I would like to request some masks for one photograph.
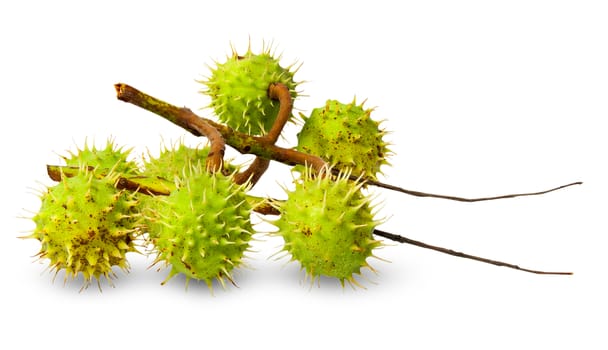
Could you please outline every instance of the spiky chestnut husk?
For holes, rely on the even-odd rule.
[[[213,108],[220,121],[226,124],[235,130],[253,135],[261,135],[269,131],[275,120],[279,110],[279,102],[268,98],[268,89],[271,83],[284,83],[289,89],[294,100],[297,96],[296,89],[297,84],[293,79],[295,72],[290,71],[293,65],[283,68],[279,63],[279,58],[274,58],[269,49],[263,49],[261,54],[254,54],[249,47],[247,52],[242,56],[235,52],[223,63],[216,63],[216,67],[211,69],[211,76],[205,81],[201,81],[207,88],[203,93],[212,97],[209,107]]]
[[[372,109],[364,109],[363,104],[357,105],[355,101],[345,104],[335,100],[327,100],[325,107],[314,109],[309,117],[301,116],[304,120],[304,125],[298,136],[297,150],[321,157],[338,169],[345,171],[351,170],[357,176],[362,175],[375,179],[380,171],[381,166],[388,163],[386,159],[390,152],[383,138],[386,132],[378,127],[380,123],[371,119]],[[300,166],[295,170],[301,170]]]
[[[209,173],[200,165],[189,167],[187,176],[177,180],[176,184],[177,188],[167,197],[158,197],[159,204],[147,219],[152,223],[151,230],[152,242],[157,253],[154,264],[161,262],[172,267],[163,284],[180,272],[185,275],[187,280],[193,279],[205,281],[211,289],[213,279],[217,279],[224,286],[224,277],[234,284],[231,271],[242,264],[243,257],[253,233],[250,217],[251,207],[245,196],[246,186],[236,185],[231,178],[218,173]]]
[[[76,152],[69,152],[69,155],[61,157],[65,160],[67,166],[76,167],[80,167],[84,166],[92,168],[101,173],[107,173],[110,171],[124,175],[135,175],[139,173],[139,168],[136,163],[128,159],[131,151],[131,149],[124,150],[123,147],[119,147],[109,138],[104,149],[99,149],[94,146],[90,147],[86,141],[83,149],[77,149]]]
[[[188,147],[181,141],[169,147],[165,146],[162,147],[159,155],[155,157],[150,154],[144,162],[144,170],[142,175],[153,181],[157,179],[163,179],[173,182],[180,181],[191,172],[189,167],[193,165],[200,165],[205,166],[207,157],[211,146]],[[141,208],[143,213],[156,210],[157,207],[164,205],[164,202],[154,195],[145,195],[141,197],[142,204]],[[238,167],[231,164],[225,160],[222,173],[227,174],[231,174],[238,171]],[[149,234],[153,237],[157,235],[157,230],[154,229],[152,224],[145,219],[146,223],[150,227]]]
[[[136,209],[138,204],[135,194],[116,189],[115,185],[119,174],[110,173],[101,178],[83,166],[78,173],[72,177],[64,176],[61,181],[41,195],[41,206],[39,212],[32,218],[36,225],[33,233],[25,238],[33,238],[41,241],[41,248],[37,256],[41,259],[50,259],[50,269],[56,271],[65,270],[65,280],[76,277],[81,272],[83,276],[85,289],[94,277],[99,282],[101,275],[110,283],[115,274],[112,269],[113,265],[127,271],[129,267],[126,257],[127,252],[136,252],[135,241],[139,234],[140,217]]]
[[[281,213],[280,218],[272,223],[278,228],[277,234],[283,237],[285,242],[283,250],[291,254],[293,260],[298,260],[312,282],[321,275],[338,278],[343,286],[345,281],[359,286],[353,275],[361,273],[361,268],[366,267],[373,270],[366,260],[372,255],[372,250],[381,244],[373,238],[373,230],[380,222],[374,219],[370,199],[361,193],[361,184],[348,181],[349,173],[342,173],[335,178],[330,177],[328,169],[323,176],[312,176],[307,170],[304,177],[297,180],[293,191],[288,191],[288,200],[275,204]]]

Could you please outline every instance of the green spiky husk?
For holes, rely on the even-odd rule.
[[[297,150],[321,157],[334,167],[343,171],[350,171],[357,176],[362,175],[375,179],[380,171],[381,166],[388,163],[386,159],[390,152],[383,138],[386,132],[379,128],[379,123],[371,119],[371,109],[364,109],[362,104],[358,105],[354,102],[347,104],[334,100],[327,100],[325,107],[314,109],[309,117],[302,116],[305,122],[303,127],[298,136]]]
[[[342,174],[333,180],[329,175],[313,178],[307,171],[304,178],[297,180],[294,191],[288,192],[288,200],[276,204],[282,216],[273,224],[278,228],[277,234],[283,237],[285,244],[283,249],[292,255],[292,260],[297,260],[312,280],[322,275],[338,278],[343,285],[345,281],[356,284],[353,274],[360,274],[363,267],[371,268],[365,259],[372,256],[372,250],[381,244],[373,238],[373,229],[379,222],[374,220],[369,199],[361,193],[361,185],[348,181],[348,174]]]
[[[242,258],[249,245],[253,230],[249,219],[251,207],[246,198],[245,187],[234,184],[231,178],[218,173],[211,174],[199,166],[193,166],[188,169],[189,175],[177,181],[177,188],[168,197],[158,198],[159,203],[148,219],[152,224],[150,228],[152,241],[157,252],[155,263],[162,262],[171,266],[171,270],[165,282],[178,273],[184,274],[188,280],[192,278],[205,281],[210,287],[214,278],[223,284],[225,278],[232,282],[231,271],[242,264]]]
[[[289,88],[292,98],[296,98],[296,88],[297,84],[293,79],[295,73],[290,71],[291,67],[283,68],[269,51],[264,51],[260,54],[255,54],[249,49],[244,55],[240,56],[236,52],[223,63],[217,63],[216,68],[211,69],[211,75],[208,80],[201,82],[208,88],[202,92],[212,97],[210,105],[221,122],[225,123],[235,130],[253,135],[263,135],[272,127],[279,110],[279,102],[269,98],[267,91],[271,83],[283,83]]]
[[[159,181],[166,180],[172,183],[183,181],[191,172],[191,166],[200,166],[204,167],[210,150],[210,146],[192,147],[188,147],[181,141],[172,147],[163,147],[160,153],[157,157],[149,156],[144,163],[144,170],[142,174],[150,181]],[[158,206],[164,205],[162,197],[141,195],[142,208],[142,212],[146,213],[155,211]],[[239,169],[225,160],[223,173],[230,174],[235,173]],[[157,230],[152,229],[149,233],[152,237],[156,236]],[[152,227],[152,223],[145,219],[148,226]],[[146,214],[143,218],[147,218]]]
[[[84,167],[73,177],[64,176],[60,182],[46,191],[41,197],[42,202],[39,212],[33,217],[36,227],[28,238],[36,238],[42,243],[38,257],[49,259],[51,269],[58,271],[65,269],[65,278],[73,278],[82,273],[87,286],[93,278],[99,280],[103,275],[109,282],[114,275],[112,267],[116,265],[127,272],[129,266],[126,257],[126,253],[136,251],[134,243],[139,234],[140,219],[136,209],[138,203],[134,194],[116,189],[114,185],[118,176],[112,173],[100,178]]]
[[[90,147],[86,142],[83,149],[78,149],[75,153],[70,151],[68,156],[63,156],[67,166],[76,167],[88,167],[96,169],[97,172],[104,174],[110,172],[119,173],[125,175],[137,175],[139,172],[139,167],[135,162],[128,160],[131,149],[125,150],[121,147],[117,147],[113,140],[108,140],[105,148],[97,148],[94,146]]]

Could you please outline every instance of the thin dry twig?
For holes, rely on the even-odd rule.
[[[372,180],[364,179],[362,181],[369,185],[387,189],[413,196],[420,197],[436,198],[464,202],[475,202],[496,200],[528,196],[534,196],[546,194],[552,192],[572,186],[576,185],[580,185],[584,182],[575,182],[559,186],[551,189],[535,192],[522,193],[501,195],[489,197],[469,198],[454,196],[429,193],[405,189],[400,187]],[[351,176],[351,179],[355,180],[356,178]]]
[[[398,242],[413,245],[423,248],[437,251],[446,254],[454,256],[473,260],[485,263],[509,268],[530,273],[548,275],[572,275],[572,272],[558,272],[534,270],[520,267],[520,266],[500,261],[489,259],[473,255],[464,253],[441,247],[432,245],[395,234],[376,229],[373,234]]]

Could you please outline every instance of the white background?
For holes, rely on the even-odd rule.
[[[237,347],[306,349],[329,348],[605,349],[607,316],[606,226],[606,129],[608,81],[608,13],[602,1],[527,1],[351,1],[345,4],[277,1],[147,2],[5,1],[0,5],[0,78],[2,176],[1,245],[1,348],[184,348]],[[367,99],[366,107],[377,107],[373,116],[392,132],[393,166],[385,168],[384,181],[417,190],[470,197],[539,190],[578,180],[586,184],[543,196],[470,204],[378,192],[385,205],[379,215],[390,219],[380,228],[430,243],[538,269],[575,271],[572,277],[540,276],[465,260],[406,245],[391,244],[376,253],[391,262],[371,261],[379,272],[365,290],[342,289],[335,280],[322,279],[320,288],[304,285],[297,264],[268,260],[282,241],[259,234],[248,268],[235,276],[240,288],[216,289],[213,297],[204,284],[191,283],[186,292],[183,277],[160,286],[167,272],[147,268],[153,259],[131,255],[131,273],[119,273],[115,289],[103,284],[103,294],[93,287],[79,294],[80,280],[63,285],[61,275],[54,284],[42,264],[32,262],[40,243],[15,238],[32,230],[32,221],[18,218],[38,209],[39,201],[33,190],[49,184],[44,167],[89,138],[101,145],[111,136],[140,156],[146,149],[157,150],[162,140],[174,140],[186,134],[186,143],[199,141],[161,118],[115,99],[113,84],[122,81],[174,104],[187,106],[209,117],[211,113],[196,81],[209,72],[205,65],[224,58],[232,46],[244,53],[249,40],[255,51],[265,42],[273,42],[285,65],[296,61],[304,63],[296,76],[305,95],[295,103],[305,115],[331,98],[346,101]],[[272,196],[283,195],[278,185],[290,181],[286,168],[275,164],[255,191]],[[288,129],[285,144],[293,142],[294,129]]]

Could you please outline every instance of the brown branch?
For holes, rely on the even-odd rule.
[[[268,133],[261,138],[273,144],[277,141],[285,125],[289,120],[292,114],[293,102],[289,88],[285,85],[281,83],[274,83],[269,85],[268,91],[268,95],[271,99],[278,100],[280,104],[279,112],[272,127]]]
[[[225,152],[225,142],[218,130],[204,120],[193,113],[190,109],[182,108],[183,120],[201,135],[207,137],[210,143],[210,148],[206,162],[206,168],[213,172],[223,169],[223,160]]]
[[[126,84],[115,84],[118,99],[124,102],[130,103],[158,115],[198,136],[206,136],[201,131],[192,124],[194,119],[189,117],[196,116],[196,120],[201,120],[215,128],[223,138],[227,144],[243,154],[253,154],[265,159],[274,160],[290,165],[298,165],[312,166],[315,170],[319,171],[326,166],[326,162],[319,157],[307,154],[290,149],[281,148],[273,144],[268,144],[263,137],[258,137],[238,132],[224,125],[205,118],[198,117],[193,112],[192,115],[184,115],[181,108],[177,107],[146,94]]]
[[[462,258],[474,260],[480,262],[509,268],[517,270],[536,274],[553,275],[572,275],[572,272],[554,272],[534,270],[520,267],[516,265],[500,261],[489,259],[468,254],[432,245],[401,236],[376,229],[373,234],[398,242],[417,246],[422,248],[434,250],[446,254]]]
[[[268,90],[268,94],[269,98],[279,101],[280,107],[276,118],[270,131],[265,135],[260,138],[260,141],[269,144],[275,144],[279,137],[285,125],[291,116],[293,105],[293,101],[288,87],[281,83],[274,83],[269,85]],[[261,177],[269,167],[270,161],[266,159],[256,156],[256,157],[250,166],[244,171],[235,176],[235,181],[238,185],[249,181],[253,186],[257,183]]]
[[[123,101],[132,103],[148,110],[156,110],[159,114],[191,132],[208,138],[210,143],[210,149],[206,163],[207,168],[214,172],[222,169],[225,150],[225,141],[221,134],[214,125],[207,120],[200,118],[188,108],[179,108],[164,102],[157,99],[148,99],[145,95],[125,84],[115,84],[117,98]]]
[[[157,178],[150,179],[144,176],[136,176],[126,177],[122,176],[117,178],[115,185],[117,189],[137,192],[148,195],[169,195],[173,187],[173,183],[169,181]],[[82,169],[79,167],[69,166],[47,165],[47,173],[51,179],[51,180],[59,182],[65,177],[69,178],[78,174]],[[88,171],[94,172],[95,168],[91,166],[87,166]],[[101,178],[108,175],[102,172],[97,175]]]
[[[257,156],[256,157],[246,170],[239,173],[234,176],[234,181],[238,184],[242,184],[247,182],[251,183],[252,186],[256,184],[268,168],[270,163],[269,159],[265,159]]]

